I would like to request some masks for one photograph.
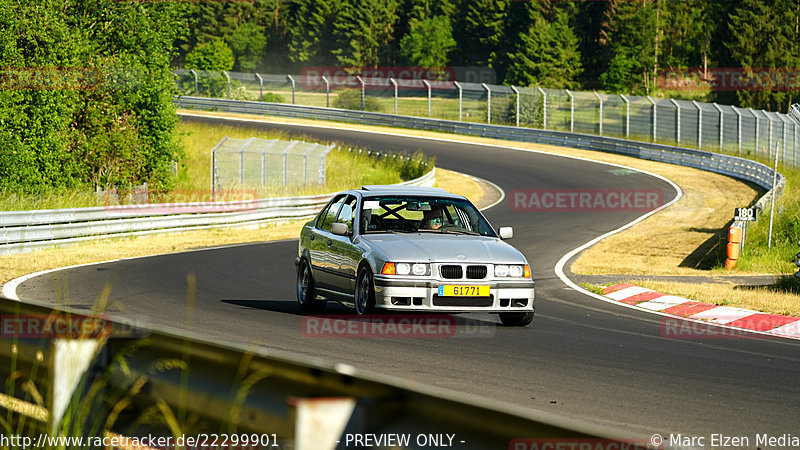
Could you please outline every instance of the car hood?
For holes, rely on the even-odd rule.
[[[383,255],[384,260],[389,261],[428,262],[521,263],[525,260],[523,254],[510,245],[496,238],[489,237],[451,234],[420,233],[408,234],[381,234],[361,235],[361,238],[375,251]]]

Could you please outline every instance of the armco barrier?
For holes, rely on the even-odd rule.
[[[738,178],[755,184],[769,191],[755,203],[761,211],[772,194],[773,169],[758,162],[730,155],[653,143],[584,134],[499,125],[492,125],[395,115],[380,113],[283,104],[183,96],[176,98],[175,103],[180,108],[253,114],[359,123],[360,124],[398,127],[460,134],[607,152],[631,156],[643,159],[692,167]],[[776,193],[780,195],[785,184],[785,178],[778,173]]]
[[[184,231],[210,228],[252,226],[274,221],[299,219],[313,216],[331,197],[333,193],[315,196],[272,198],[247,201],[130,205],[86,208],[0,212],[0,254],[20,253],[44,247],[67,244],[110,236],[122,236]],[[435,168],[421,177],[401,184],[406,185],[432,185],[435,181]],[[225,211],[221,212],[206,212],[202,211]]]
[[[323,363],[312,358],[223,341],[210,341],[207,337],[176,330],[150,330],[102,316],[106,335],[80,338],[73,336],[32,337],[7,335],[14,325],[4,324],[5,334],[0,342],[0,376],[4,381],[0,408],[14,410],[13,433],[24,436],[49,436],[102,437],[111,434],[130,438],[192,436],[215,433],[258,435],[263,441],[258,446],[216,445],[220,448],[284,448],[324,450],[343,447],[345,433],[404,434],[454,437],[453,448],[488,449],[507,448],[514,439],[584,439],[594,437],[627,439],[631,434],[544,412],[499,408],[482,399],[462,399],[454,393],[431,387],[416,386],[408,381],[361,372],[348,365]],[[77,313],[0,299],[0,317],[4,321],[47,317],[69,321],[79,320]],[[85,444],[65,448],[95,448]],[[160,447],[177,448],[174,444]]]

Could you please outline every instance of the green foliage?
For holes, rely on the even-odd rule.
[[[247,22],[235,29],[229,38],[230,48],[235,56],[237,70],[242,71],[253,71],[261,59],[262,55],[267,43],[264,27],[259,26],[253,23]]]
[[[377,67],[380,63],[384,52],[392,41],[395,23],[398,19],[398,0],[344,0],[337,18],[334,24],[334,38],[339,47],[332,51],[341,67],[360,68]]]
[[[800,44],[797,25],[799,12],[796,1],[784,0],[767,1],[761,0],[743,0],[730,17],[733,40],[728,44],[732,57],[739,67],[747,69],[760,69],[771,68],[777,70],[794,70],[800,62]],[[800,92],[796,91],[790,95],[782,90],[782,86],[774,86],[769,89],[759,90],[744,90],[737,92],[740,104],[744,106],[765,109],[778,109],[783,105],[786,111],[791,103],[792,96],[797,96]]]
[[[306,63],[313,60],[319,61],[326,53],[330,54],[330,49],[325,45],[332,34],[334,13],[336,5],[326,0],[297,0],[290,5],[290,28],[289,32],[291,36],[288,45],[289,57],[292,62],[301,63]]]
[[[540,95],[520,95],[520,120],[519,125],[523,127],[536,128],[543,128],[544,116],[544,107],[542,99]],[[508,105],[502,119],[504,123],[516,124],[516,94]]]
[[[551,23],[541,14],[536,15],[533,22],[519,35],[518,42],[514,52],[507,55],[511,63],[505,78],[506,83],[514,85],[532,86],[536,85],[551,88],[573,88],[577,86],[576,80],[581,71],[581,64],[577,38],[569,27],[566,14],[558,13],[555,21]]]
[[[405,155],[400,155],[403,157],[391,160],[396,161],[401,179],[404,181],[412,180],[420,177],[432,170],[435,165],[435,158],[427,157],[419,150],[409,157]]]
[[[401,52],[410,65],[428,68],[444,68],[448,60],[448,54],[456,47],[456,42],[452,35],[452,27],[449,20],[446,16],[436,16],[412,21],[409,32],[402,38],[400,46]]]
[[[501,51],[507,44],[504,40],[504,32],[510,0],[477,0],[468,3],[464,24],[464,34],[462,38],[464,49],[463,57],[466,64],[482,66],[494,66],[497,61]]]
[[[233,69],[235,60],[232,49],[220,38],[212,38],[211,40],[198,44],[186,57],[186,69],[192,69],[210,71],[229,71]]]
[[[362,110],[361,101],[361,89],[346,89],[338,92],[338,96],[333,102],[332,106],[336,108],[354,110]],[[374,98],[369,96],[365,96],[364,101],[364,106],[363,110],[370,111],[379,112],[382,108],[379,102]]]
[[[273,93],[268,92],[264,94],[263,100],[264,102],[277,103],[286,103],[285,97],[279,94]]]
[[[147,182],[157,189],[167,189],[173,182],[169,166],[181,154],[174,135],[176,119],[172,102],[174,83],[169,64],[173,55],[172,44],[186,26],[182,18],[184,5],[165,3],[141,3],[100,0],[89,2],[74,0],[45,0],[37,2],[5,2],[0,5],[0,65],[30,81],[20,86],[7,85],[0,93],[0,122],[4,126],[0,138],[0,189],[25,193],[39,193],[68,188],[126,186]]]

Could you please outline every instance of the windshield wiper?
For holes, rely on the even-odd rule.
[[[439,232],[446,233],[460,234],[475,235],[479,235],[481,234],[477,232],[464,229],[443,229]]]

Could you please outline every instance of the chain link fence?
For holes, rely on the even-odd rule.
[[[288,75],[182,70],[175,71],[178,88],[182,94],[189,95],[371,111],[430,118],[526,127],[624,138],[700,149],[760,159],[774,160],[776,156],[784,163],[797,167],[800,150],[800,128],[797,121],[785,114],[702,102],[600,93],[447,81],[411,80],[354,76]]]
[[[226,136],[211,149],[211,193],[222,191],[223,189],[262,188],[272,185],[284,185],[325,184],[326,164],[326,156],[336,146],[296,141],[268,140],[259,138],[239,139],[231,139]]]

